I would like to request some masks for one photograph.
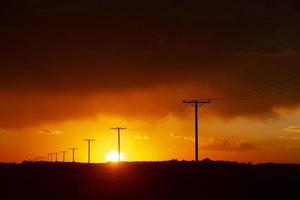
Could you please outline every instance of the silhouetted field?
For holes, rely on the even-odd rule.
[[[243,164],[228,162],[217,162],[206,160],[197,164],[193,162],[179,162],[175,161],[165,162],[148,162],[113,164],[99,164],[45,163],[2,164],[0,164],[0,174],[1,186],[0,199],[80,199],[84,200],[89,199],[161,199],[266,199],[300,199],[300,165],[282,164],[263,164],[259,165]]]

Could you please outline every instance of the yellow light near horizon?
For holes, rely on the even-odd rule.
[[[118,152],[114,151],[112,151],[106,154],[106,161],[111,162],[118,162],[119,158],[118,160],[119,157]],[[121,161],[124,161],[125,159],[124,153],[121,153],[120,158]]]

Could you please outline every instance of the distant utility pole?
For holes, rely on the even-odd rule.
[[[63,153],[63,157],[62,161],[65,162],[65,155],[67,151],[61,151],[62,155]]]
[[[48,162],[52,161],[50,159],[51,153],[49,153],[48,152],[47,157]]]
[[[58,152],[55,152],[55,162],[59,161],[58,160]]]
[[[90,145],[91,141],[95,141],[95,139],[85,139],[83,140],[88,142],[88,162],[90,165]]]
[[[193,104],[195,109],[195,161],[198,162],[198,108],[200,105],[204,105],[212,102],[211,101],[210,99],[197,100],[199,99],[190,99],[188,100],[184,100],[183,103],[189,104]]]
[[[50,157],[50,162],[53,162],[53,153],[49,153]]]
[[[118,162],[120,162],[121,158],[121,150],[120,147],[121,149],[120,140],[120,134],[121,130],[125,130],[128,128],[116,127],[114,128],[110,128],[113,130],[117,130],[118,134]]]
[[[79,149],[77,148],[70,148],[71,151],[72,149],[72,162],[75,163],[75,150]]]

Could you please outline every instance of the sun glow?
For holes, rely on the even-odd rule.
[[[106,161],[111,162],[118,162],[119,159],[118,152],[114,151],[112,151],[106,154]],[[125,160],[125,156],[124,153],[121,153],[120,158],[121,161],[124,161]]]

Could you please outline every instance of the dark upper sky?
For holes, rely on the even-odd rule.
[[[73,113],[73,108],[86,102],[80,99],[92,94],[114,96],[120,91],[147,91],[157,87],[168,87],[177,92],[171,92],[169,97],[161,96],[162,99],[172,99],[172,94],[179,98],[181,86],[192,85],[193,96],[220,96],[245,89],[263,87],[267,84],[279,82],[300,74],[299,58],[300,40],[300,3],[295,0],[251,0],[204,1],[162,0],[158,1],[136,0],[63,0],[59,1],[47,0],[31,0],[27,1],[5,0],[1,1],[0,14],[1,27],[0,32],[0,92],[2,97],[0,101],[0,110],[10,113],[0,119],[0,125],[9,126],[30,123],[20,121],[12,123],[14,114],[20,112],[25,120],[33,106],[36,112],[32,118],[51,120],[59,117],[49,111],[47,115],[38,113],[46,107],[70,110],[63,113],[62,119],[83,114]],[[215,106],[216,111],[222,115],[263,114],[270,113],[274,107],[295,107],[299,105],[299,78],[290,83],[288,90],[283,92],[279,98],[275,95],[262,103],[255,101],[248,103],[246,109],[244,103],[237,103],[221,107]],[[69,108],[62,100],[44,101],[43,96],[76,96],[76,103]],[[92,112],[100,112],[101,108],[96,107]],[[38,93],[39,97],[27,97]],[[182,97],[186,97],[186,93],[182,92]],[[134,104],[134,99],[128,101]],[[32,106],[29,102],[36,102]]]

